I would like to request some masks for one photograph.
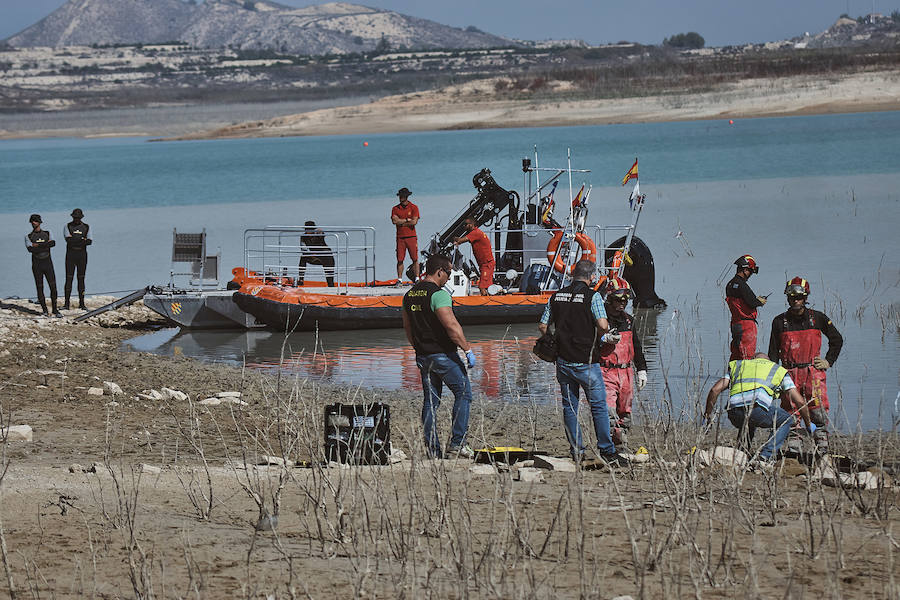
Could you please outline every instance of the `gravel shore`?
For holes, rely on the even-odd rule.
[[[715,459],[707,450],[732,443],[733,429],[703,434],[687,424],[647,423],[633,438],[649,450],[648,460],[614,472],[603,469],[534,468],[520,464],[476,465],[466,460],[428,460],[422,455],[418,422],[419,392],[334,387],[227,366],[119,350],[121,342],[141,329],[163,324],[139,304],[78,325],[65,319],[40,318],[32,303],[4,300],[0,306],[0,402],[3,427],[29,425],[32,441],[7,440],[3,447],[0,589],[44,597],[212,597],[607,598],[815,596],[897,598],[897,527],[900,520],[900,491],[891,475],[900,447],[896,434],[842,440],[846,451],[866,445],[871,489],[860,489],[858,479],[829,487],[824,470],[785,460],[773,472]],[[321,464],[323,406],[333,402],[355,403],[388,402],[396,463],[378,468]],[[558,456],[567,453],[561,423],[555,406],[526,406],[475,399],[470,430],[473,446],[512,444]],[[447,393],[439,423],[447,427]],[[221,392],[241,392],[233,401]]]

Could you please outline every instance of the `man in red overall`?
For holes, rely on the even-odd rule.
[[[605,308],[610,329],[607,338],[608,342],[600,347],[600,363],[606,390],[606,398],[609,409],[610,427],[614,444],[618,447],[627,445],[627,430],[631,427],[632,401],[634,396],[635,376],[634,371],[637,370],[637,390],[643,389],[647,381],[646,364],[640,340],[633,328],[634,318],[625,311],[629,300],[635,294],[626,280],[613,276],[602,285],[601,293],[605,294]]]
[[[828,414],[829,407],[826,384],[826,371],[837,360],[843,344],[843,338],[832,322],[824,313],[808,308],[806,304],[810,289],[808,281],[800,277],[795,277],[786,283],[785,291],[789,307],[787,311],[774,318],[770,337],[769,354],[773,361],[780,361],[783,367],[787,369],[799,392],[807,404],[811,420],[818,427],[813,435],[818,453],[825,454],[828,449]],[[789,453],[798,454],[802,448],[802,438],[799,432],[793,430],[786,446]],[[793,406],[788,399],[782,398],[782,407],[796,414],[799,407]],[[828,349],[825,358],[820,357],[823,332],[828,340]]]
[[[754,258],[749,255],[743,255],[734,262],[736,266],[736,274],[728,283],[726,287],[726,302],[731,313],[731,331],[732,339],[730,347],[731,352],[729,361],[734,360],[752,359],[756,351],[757,325],[757,308],[764,305],[766,301],[765,297],[757,296],[748,285],[747,281],[752,274],[758,273],[759,269]]]
[[[467,233],[465,236],[458,237],[454,239],[454,243],[457,247],[463,243],[470,242],[472,246],[472,251],[480,271],[478,285],[481,295],[488,295],[488,287],[493,284],[493,279],[495,267],[495,261],[489,237],[475,225],[473,218],[467,218],[464,222]]]
[[[415,280],[419,279],[420,272],[418,258],[417,237],[415,227],[419,219],[419,211],[417,206],[408,200],[411,193],[408,188],[404,187],[397,192],[399,203],[392,208],[391,221],[397,227],[396,246],[398,280],[402,280],[404,260],[407,251],[412,261],[412,268]]]

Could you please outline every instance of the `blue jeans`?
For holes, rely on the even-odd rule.
[[[426,449],[431,456],[441,457],[441,446],[435,423],[436,414],[439,407],[444,383],[453,392],[455,399],[452,411],[452,429],[449,443],[451,447],[459,447],[464,444],[468,425],[470,406],[472,396],[470,383],[465,366],[457,353],[436,353],[416,356],[416,363],[420,371],[424,397],[422,416]]]
[[[728,417],[732,424],[740,430],[739,437],[739,443],[750,455],[754,454],[751,444],[756,428],[764,428],[773,429],[774,433],[767,441],[759,452],[760,458],[764,460],[773,460],[776,451],[780,448],[787,438],[794,423],[794,419],[792,415],[778,406],[774,402],[768,407],[764,407],[757,403],[748,406],[734,407],[728,409]],[[746,437],[743,435],[746,427]]]
[[[601,368],[599,364],[590,364],[575,366],[564,364],[561,360],[557,360],[557,376],[562,396],[564,424],[572,455],[577,458],[584,450],[581,431],[578,421],[579,388],[583,389],[589,403],[599,452],[605,455],[614,454],[616,450],[610,435],[609,417],[606,399],[606,390]]]

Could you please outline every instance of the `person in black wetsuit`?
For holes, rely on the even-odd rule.
[[[43,314],[47,317],[48,311],[44,292],[43,279],[46,278],[49,286],[52,306],[52,312],[55,317],[62,317],[57,307],[57,290],[55,274],[51,256],[51,248],[56,245],[49,231],[41,229],[42,218],[37,214],[33,214],[28,218],[34,230],[25,236],[25,242],[27,250],[32,256],[32,270],[35,282],[38,300],[42,308]]]
[[[92,244],[92,240],[89,236],[90,226],[82,221],[83,211],[79,208],[75,208],[71,214],[73,220],[64,227],[64,238],[66,242],[65,277],[64,291],[65,299],[63,309],[70,310],[70,298],[72,290],[73,279],[77,269],[77,282],[79,298],[79,309],[87,309],[84,302],[85,292],[85,274],[87,262],[87,246]]]
[[[299,265],[299,275],[297,281],[297,286],[303,286],[307,264],[313,264],[322,266],[325,273],[327,285],[334,288],[335,259],[330,247],[326,244],[324,232],[316,226],[315,221],[306,221],[304,232],[301,236],[301,242],[307,249],[301,253]]]

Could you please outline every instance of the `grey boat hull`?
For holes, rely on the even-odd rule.
[[[234,291],[227,290],[194,291],[165,290],[148,292],[143,298],[145,306],[186,329],[253,329],[265,326],[265,323],[258,322],[255,317],[241,310],[233,300]]]

